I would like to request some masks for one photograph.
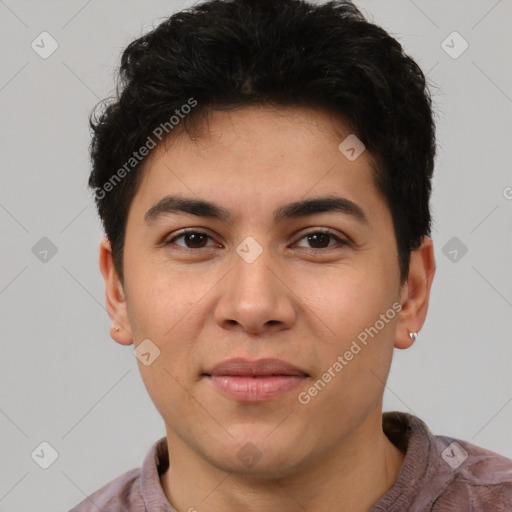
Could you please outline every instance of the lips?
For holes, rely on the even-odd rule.
[[[281,375],[294,376],[305,376],[307,373],[292,365],[282,360],[269,358],[251,361],[241,358],[236,358],[221,362],[205,372],[206,375],[225,376],[251,376],[255,377],[266,376],[277,376]]]
[[[307,373],[293,365],[282,360],[269,358],[252,361],[241,358],[235,358],[220,363],[206,370],[203,376],[213,387],[223,395],[233,400],[241,402],[257,402],[268,401],[287,393],[301,384],[309,377]]]

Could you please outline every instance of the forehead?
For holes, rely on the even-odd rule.
[[[342,195],[353,202],[365,204],[365,199],[378,198],[379,194],[374,183],[373,158],[365,150],[353,160],[353,154],[344,152],[343,141],[351,141],[355,136],[341,118],[326,111],[303,108],[276,109],[257,107],[246,107],[242,109],[213,112],[207,123],[200,127],[199,136],[192,138],[182,130],[153,150],[146,163],[143,178],[132,205],[135,209],[152,207],[166,195],[175,194],[208,198],[213,202],[244,211],[247,215],[263,209],[272,213],[279,203],[296,201],[307,196]],[[362,147],[354,146],[359,152]],[[268,210],[272,202],[272,210]]]
[[[182,151],[190,157],[190,150],[196,156],[216,154],[233,157],[251,154],[267,155],[269,159],[278,156],[291,161],[295,158],[299,161],[307,154],[312,157],[318,150],[323,153],[330,148],[339,151],[338,145],[348,137],[355,137],[346,119],[323,108],[256,106],[225,110],[205,110],[206,118],[195,117],[191,134],[184,131],[181,126],[158,146],[149,159],[155,159],[172,150],[174,157]],[[362,159],[371,160],[371,156],[367,152]],[[336,161],[341,153],[336,152]],[[246,167],[251,162],[245,161]]]

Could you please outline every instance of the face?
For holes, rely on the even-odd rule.
[[[314,463],[363,434],[368,418],[380,418],[382,396],[400,318],[401,291],[396,243],[391,214],[374,183],[371,157],[366,150],[355,160],[342,153],[338,146],[351,133],[339,119],[326,112],[297,108],[280,110],[251,107],[229,112],[214,112],[204,137],[193,142],[186,134],[174,138],[166,147],[156,148],[147,163],[145,176],[131,204],[127,225],[124,260],[126,312],[124,327],[136,347],[140,346],[150,364],[137,363],[150,396],[165,421],[170,445],[193,454],[221,469],[255,475],[267,472],[283,476]],[[197,204],[171,201],[169,197],[211,203],[215,208]]]

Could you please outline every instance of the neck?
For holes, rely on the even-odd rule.
[[[169,501],[177,510],[209,512],[245,510],[251,512],[265,512],[270,509],[285,512],[301,512],[305,510],[352,512],[366,511],[382,497],[395,483],[405,457],[403,453],[390,442],[383,432],[381,410],[367,418],[357,431],[331,450],[328,456],[285,477],[277,478],[255,478],[236,473],[224,471],[206,461],[193,451],[171,430],[167,429],[167,441],[170,458],[168,470],[160,477],[163,490]]]

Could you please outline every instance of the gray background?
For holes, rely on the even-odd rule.
[[[109,338],[110,322],[104,307],[104,285],[98,267],[98,245],[103,233],[86,183],[89,171],[88,146],[90,140],[87,116],[97,101],[114,91],[114,71],[122,49],[164,17],[192,3],[183,1],[70,0],[64,1],[0,0],[0,46],[1,169],[0,214],[2,247],[0,265],[1,354],[0,365],[0,511],[45,511],[66,510],[123,472],[139,466],[150,445],[165,433],[163,423],[146,393],[131,347],[122,347]],[[385,396],[385,410],[410,411],[424,419],[434,433],[462,438],[512,458],[511,285],[512,220],[511,129],[512,82],[511,77],[511,1],[371,0],[356,2],[370,18],[394,34],[428,74],[438,114],[438,153],[432,203],[435,226],[433,235],[437,264],[428,319],[414,347],[396,352]],[[35,463],[30,454],[45,440],[58,451],[58,459],[45,471]],[[43,30],[49,32],[60,47],[44,60],[30,46]],[[470,44],[467,50],[456,59],[448,55],[440,44],[455,30]],[[48,237],[58,250],[43,263],[31,250],[42,237]],[[451,244],[444,248],[453,236],[468,249],[454,261]],[[449,41],[453,51],[461,48],[459,40]]]

